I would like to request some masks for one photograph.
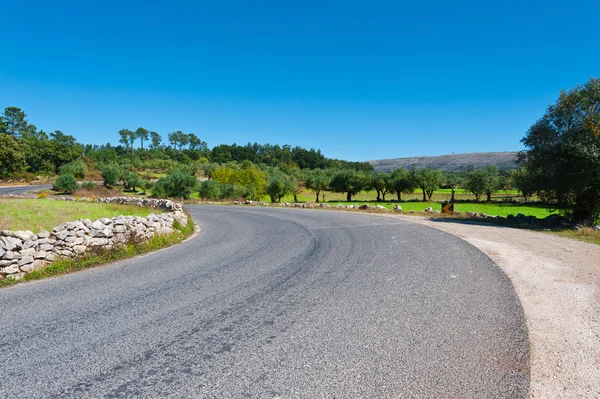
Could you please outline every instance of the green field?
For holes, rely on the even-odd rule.
[[[9,199],[1,198],[0,203],[0,230],[29,230],[37,233],[41,230],[49,230],[62,223],[83,218],[94,220],[105,217],[109,218],[121,215],[139,216],[144,217],[150,214],[151,210],[135,206],[129,206],[114,204],[103,204],[45,199]]]

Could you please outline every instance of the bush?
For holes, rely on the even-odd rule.
[[[67,164],[63,165],[59,168],[59,174],[62,175],[66,174],[70,174],[77,178],[84,179],[88,171],[87,165],[85,163],[82,159],[78,159]]]
[[[120,172],[118,166],[114,165],[110,164],[112,165],[105,166],[103,170],[102,171],[103,183],[106,187],[110,187],[115,185],[119,176]]]
[[[161,197],[180,198],[187,199],[195,188],[197,183],[196,178],[186,171],[176,170],[164,178],[161,178],[154,186],[152,192],[154,196]]]
[[[93,191],[96,187],[97,186],[96,182],[92,181],[86,181],[81,184],[81,188],[88,189],[86,190]]]
[[[216,199],[220,198],[221,194],[221,185],[219,182],[212,180],[207,180],[199,184],[199,194],[200,198],[207,199]]]
[[[75,178],[72,174],[61,174],[56,180],[53,185],[53,190],[62,192],[67,194],[71,194],[80,187],[79,186]]]

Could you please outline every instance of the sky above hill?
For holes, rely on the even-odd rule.
[[[472,152],[522,150],[520,140],[531,126],[557,98],[561,89],[568,89],[600,75],[600,52],[596,17],[600,12],[600,1],[411,2],[395,1],[171,1],[167,2],[125,1],[55,1],[6,2],[2,7],[0,30],[3,40],[0,67],[0,108],[15,104],[27,113],[29,122],[46,131],[60,130],[85,143],[118,143],[118,129],[144,127],[165,135],[177,130],[195,134],[210,145],[255,142],[318,148],[328,157],[357,161],[387,158]]]

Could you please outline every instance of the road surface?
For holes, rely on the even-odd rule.
[[[26,186],[0,186],[0,196],[5,195],[24,195],[31,191],[35,191],[52,188],[52,185],[28,185]]]
[[[522,309],[508,279],[489,258],[466,242],[440,231],[401,220],[348,212],[240,207],[189,206],[190,214],[202,228],[200,235],[179,245],[153,254],[65,276],[0,290],[0,398],[371,398],[525,398],[529,385],[529,345]]]

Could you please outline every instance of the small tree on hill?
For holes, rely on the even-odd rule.
[[[52,189],[55,191],[62,192],[66,194],[71,194],[79,188],[79,186],[75,178],[72,174],[61,174],[56,180],[53,185]]]

